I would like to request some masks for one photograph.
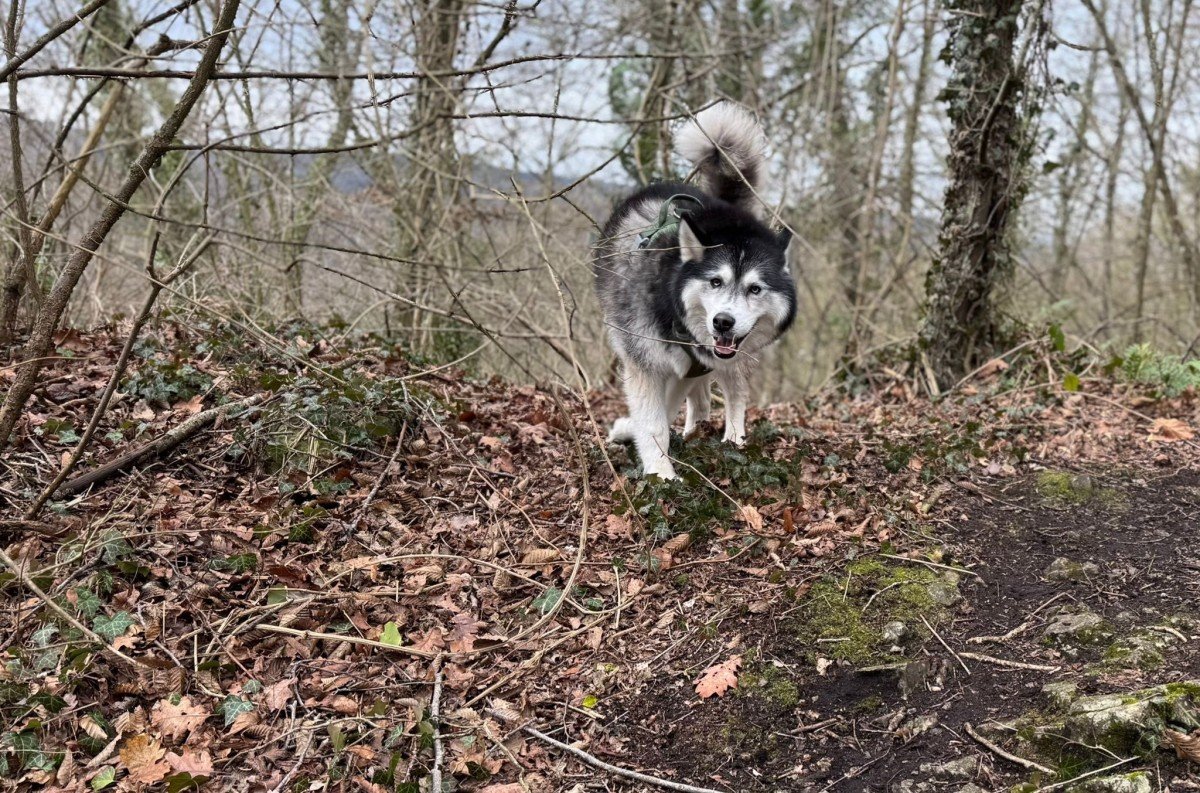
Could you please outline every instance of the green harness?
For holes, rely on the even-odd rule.
[[[639,235],[638,249],[644,249],[659,237],[678,231],[682,217],[675,209],[676,202],[684,201],[694,203],[697,208],[702,207],[702,202],[696,197],[686,194],[674,194],[665,200],[661,206],[655,223]]]

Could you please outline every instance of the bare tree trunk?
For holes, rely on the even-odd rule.
[[[17,233],[17,248],[5,272],[2,295],[0,295],[0,343],[8,343],[13,336],[23,291],[27,287],[36,294],[37,286],[35,275],[28,263],[27,253],[31,250],[30,218],[23,172],[23,149],[21,141],[18,89],[18,81],[15,73],[10,73],[8,80],[8,110],[7,121],[11,154],[13,203],[18,224]],[[10,0],[9,14],[4,27],[4,47],[9,63],[16,61],[20,16],[20,0]]]
[[[1153,57],[1155,77],[1155,114],[1149,117],[1141,103],[1139,91],[1129,76],[1103,13],[1096,6],[1094,0],[1081,0],[1097,24],[1117,84],[1125,94],[1151,153],[1151,169],[1158,193],[1162,199],[1168,225],[1179,248],[1185,272],[1190,282],[1191,301],[1193,312],[1200,306],[1200,251],[1184,226],[1181,212],[1166,167],[1164,153],[1166,130],[1180,75],[1180,63],[1192,0],[1183,0],[1183,10],[1174,43],[1170,39],[1169,30],[1164,56],[1173,49],[1172,79],[1168,87],[1163,80],[1165,57]],[[1144,286],[1139,286],[1138,306],[1144,305]],[[1144,282],[1144,273],[1139,273],[1139,282]],[[1153,33],[1148,33],[1147,40],[1153,39]]]
[[[437,221],[440,213],[430,212],[431,207],[445,207],[452,191],[457,191],[458,153],[452,116],[458,104],[457,81],[448,78],[424,77],[417,81],[415,111],[413,119],[412,158],[409,165],[411,208],[415,215],[405,220],[412,226],[413,242],[411,249],[419,246],[428,225],[424,220]],[[463,17],[466,7],[465,0],[419,0],[420,17],[416,24],[417,64],[422,71],[439,72],[453,70],[459,47]]]
[[[921,345],[935,380],[934,389],[950,385],[990,352],[997,338],[996,288],[1012,269],[1007,237],[1010,216],[1017,207],[1020,195],[1017,155],[1019,128],[1017,102],[1023,81],[1013,57],[1023,0],[948,0],[952,73],[946,92],[951,123],[948,160],[949,182],[945,195],[938,249],[926,279],[926,314],[920,332]]]
[[[1061,300],[1065,294],[1067,277],[1075,262],[1075,256],[1070,241],[1071,229],[1076,200],[1080,189],[1084,184],[1086,176],[1084,169],[1084,148],[1093,118],[1094,91],[1099,61],[1097,54],[1093,52],[1085,82],[1080,97],[1078,118],[1072,126],[1073,138],[1068,142],[1070,146],[1058,164],[1057,195],[1058,203],[1056,220],[1053,232],[1052,253],[1049,272],[1048,286],[1054,300]]]
[[[46,357],[52,349],[53,337],[77,283],[92,260],[96,251],[123,215],[130,201],[150,172],[160,160],[207,86],[235,20],[241,0],[226,0],[192,78],[171,113],[146,144],[141,153],[131,165],[126,179],[105,206],[96,222],[80,241],[56,280],[35,321],[32,333],[22,352],[22,362],[17,370],[15,382],[7,394],[0,412],[0,451],[6,447],[13,429],[34,387]]]
[[[1105,208],[1103,242],[1103,276],[1102,321],[1106,322],[1113,316],[1112,303],[1114,266],[1116,253],[1115,249],[1116,241],[1115,236],[1117,205],[1117,191],[1120,174],[1120,166],[1124,147],[1125,131],[1128,115],[1128,103],[1124,94],[1120,94],[1120,108],[1116,136],[1109,149],[1109,153],[1106,159]]]
[[[307,177],[308,184],[298,203],[298,214],[287,236],[294,244],[288,249],[296,254],[286,269],[285,309],[296,317],[303,314],[303,243],[308,239],[321,207],[321,196],[329,190],[328,179],[338,161],[337,155],[328,155],[314,160]],[[360,44],[350,40],[349,4],[342,1],[322,0],[319,63],[323,70],[344,73],[352,71],[357,62]],[[346,142],[353,123],[353,108],[351,104],[353,85],[352,80],[338,80],[331,83],[331,99],[336,109],[336,120],[324,147],[332,149],[340,147]]]
[[[913,85],[912,102],[906,117],[899,177],[899,201],[901,218],[907,227],[911,227],[913,216],[915,169],[915,147],[920,128],[921,114],[928,82],[932,55],[932,48],[937,17],[937,0],[925,0],[923,9],[925,15],[922,33],[922,44],[918,71]]]

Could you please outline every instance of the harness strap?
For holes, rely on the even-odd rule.
[[[637,249],[646,249],[655,239],[678,230],[682,216],[675,209],[676,202],[693,202],[697,208],[704,206],[701,200],[689,194],[674,194],[665,200],[662,204],[655,222],[639,235]]]
[[[698,357],[695,351],[695,341],[680,322],[676,322],[672,327],[667,340],[679,344],[692,362],[688,371],[684,376],[686,380],[704,376],[710,373],[714,370]]]

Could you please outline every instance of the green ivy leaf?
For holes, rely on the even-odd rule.
[[[1076,392],[1080,390],[1081,382],[1077,374],[1073,373],[1068,373],[1065,377],[1063,383],[1063,388],[1067,391],[1072,392]]]
[[[98,614],[93,621],[93,630],[104,639],[111,640],[124,634],[135,622],[129,612],[121,611],[110,617]]]
[[[99,611],[102,605],[100,598],[89,589],[80,587],[75,589],[76,600],[75,607],[81,614],[87,617],[94,617]]]
[[[548,589],[532,603],[533,607],[537,609],[544,614],[554,609],[563,594],[563,590],[552,587]]]
[[[586,709],[594,709],[598,703],[598,698],[594,695],[586,695],[582,701],[582,706]]]
[[[112,766],[106,766],[91,780],[90,784],[92,789],[98,791],[103,789],[111,785],[115,782],[116,774],[116,769]]]
[[[393,622],[388,621],[385,625],[379,640],[383,644],[395,647],[399,647],[403,641],[397,625]]]
[[[189,772],[182,772],[171,776],[166,779],[168,793],[182,793],[182,791],[195,791],[200,790],[203,783],[208,781],[208,777],[202,775],[194,777]]]
[[[254,710],[254,704],[235,695],[229,695],[219,703],[217,710],[223,714],[225,727],[229,727],[241,714]]]

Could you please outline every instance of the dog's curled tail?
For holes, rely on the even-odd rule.
[[[757,215],[761,214],[762,204],[756,194],[761,195],[766,177],[766,139],[760,124],[749,111],[734,103],[723,101],[705,109],[680,131],[676,140],[679,152],[697,167],[703,188],[712,195]]]

